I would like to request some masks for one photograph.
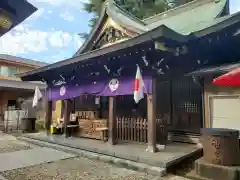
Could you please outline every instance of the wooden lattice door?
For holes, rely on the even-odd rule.
[[[157,143],[161,144],[165,144],[167,139],[170,122],[171,106],[170,107],[171,96],[170,85],[170,81],[162,81],[158,80],[156,84],[157,92],[156,97],[157,101],[156,103],[157,109],[156,114],[157,118],[156,127],[156,139]]]
[[[182,131],[186,132],[199,133],[200,129],[202,126],[202,88],[199,84],[195,83],[191,77],[185,77],[181,78],[173,79],[172,84],[172,125],[171,123],[172,128],[176,131]]]

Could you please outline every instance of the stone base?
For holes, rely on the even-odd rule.
[[[156,146],[158,151],[164,150],[166,147],[166,145],[162,145],[158,144]]]
[[[195,168],[196,174],[200,176],[200,177],[207,178],[214,180],[234,180],[238,179],[238,175],[240,172],[240,166],[223,166],[211,164],[206,162],[205,162],[202,158],[195,161]]]
[[[199,148],[203,148],[202,144],[201,143],[197,143],[197,147]]]
[[[164,145],[157,144],[155,148],[155,150],[153,146],[148,146],[146,150],[146,152],[152,152],[150,153],[158,152],[165,149],[166,146]]]
[[[117,143],[117,141],[116,140],[108,139],[107,144],[110,146],[116,145]]]

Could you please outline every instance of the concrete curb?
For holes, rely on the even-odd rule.
[[[103,155],[87,151],[78,149],[56,144],[46,142],[29,138],[25,137],[19,137],[16,139],[27,142],[31,144],[37,145],[43,147],[47,147],[66,152],[78,155],[78,156],[85,157],[91,159],[99,160],[108,163],[112,163],[122,167],[138,171],[144,172],[150,174],[156,175],[162,177],[165,175],[166,175],[166,168],[163,168],[152,166],[147,165],[142,163],[138,163],[133,161],[121,159],[122,158],[118,158],[111,156]]]

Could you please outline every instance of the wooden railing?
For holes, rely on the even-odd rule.
[[[147,139],[148,127],[147,119],[142,118],[124,117],[117,117],[117,136],[118,140],[127,141],[133,141],[143,143],[147,143]],[[161,119],[157,119],[156,126],[157,137],[156,138],[157,141],[162,141],[167,135],[167,131],[166,127]]]
[[[118,140],[132,141],[141,142],[147,142],[147,120],[142,118],[123,117],[117,117],[117,136]]]

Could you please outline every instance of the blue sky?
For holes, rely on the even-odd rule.
[[[37,7],[38,11],[36,12],[22,23],[11,31],[3,36],[0,40],[0,53],[10,54],[22,57],[46,62],[51,63],[65,59],[71,57],[83,43],[83,41],[78,35],[78,33],[85,32],[89,32],[88,22],[92,15],[87,13],[82,10],[82,2],[86,1],[88,0],[27,0],[31,3]],[[237,12],[240,8],[240,0],[230,0],[230,9],[231,13]]]

